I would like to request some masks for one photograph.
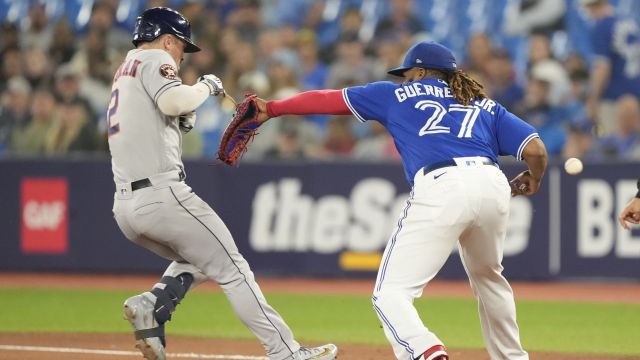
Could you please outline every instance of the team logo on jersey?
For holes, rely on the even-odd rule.
[[[161,64],[159,71],[161,76],[166,78],[168,79],[175,80],[178,78],[177,73],[177,71],[172,65],[168,64],[163,64],[162,66]]]

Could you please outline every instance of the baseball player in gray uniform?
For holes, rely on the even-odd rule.
[[[176,10],[159,7],[145,10],[137,19],[133,37],[134,49],[130,51],[114,76],[108,119],[109,144],[116,187],[113,211],[118,226],[128,239],[169,260],[173,260],[158,283],[151,290],[127,299],[124,304],[124,313],[134,330],[137,346],[147,360],[165,359],[164,326],[188,290],[209,279],[219,284],[239,318],[258,338],[270,359],[305,359],[330,360],[335,358],[338,350],[333,343],[313,348],[301,347],[282,318],[266,301],[247,262],[239,252],[229,231],[217,214],[184,183],[185,173],[181,157],[182,132],[188,132],[195,123],[195,109],[209,97],[224,94],[222,82],[215,75],[203,75],[194,86],[183,85],[177,73],[184,54],[200,50],[191,39],[190,23]]]

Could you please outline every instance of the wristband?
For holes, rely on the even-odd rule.
[[[637,183],[638,191],[635,196],[636,198],[640,198],[640,180],[639,178]]]

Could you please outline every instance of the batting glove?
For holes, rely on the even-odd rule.
[[[179,127],[181,131],[185,134],[192,130],[195,124],[196,118],[196,113],[197,112],[193,111],[192,112],[182,115],[179,116]]]
[[[212,74],[208,74],[199,77],[198,81],[204,84],[208,87],[210,91],[210,95],[215,96],[222,94],[224,90],[222,82],[218,77]]]

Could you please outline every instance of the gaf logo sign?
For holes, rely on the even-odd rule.
[[[36,253],[55,254],[66,253],[68,245],[68,214],[67,210],[68,198],[68,187],[66,179],[60,178],[28,178],[21,181],[21,249],[23,253]]]

